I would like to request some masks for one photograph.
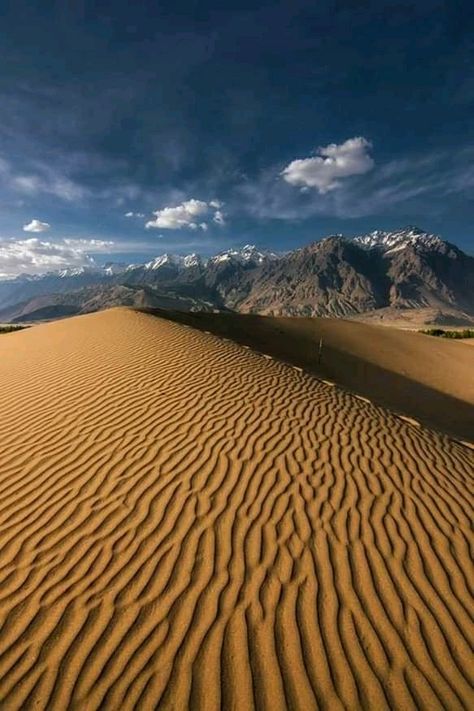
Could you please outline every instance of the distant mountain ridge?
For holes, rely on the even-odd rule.
[[[15,318],[15,305],[21,304],[21,312],[29,311],[28,300],[50,295],[57,307],[58,301],[70,305],[67,295],[94,287],[94,308],[123,303],[124,292],[111,289],[120,285],[135,290],[148,287],[148,299],[153,288],[160,300],[169,292],[191,310],[214,308],[275,315],[348,317],[384,309],[434,309],[462,320],[474,318],[474,259],[452,244],[413,226],[391,232],[378,230],[352,238],[334,235],[295,250],[282,254],[247,245],[240,249],[230,249],[206,259],[195,253],[184,256],[165,253],[142,265],[107,264],[102,267],[74,268],[37,277],[21,276],[13,280],[0,282],[0,319]],[[77,293],[73,300],[77,308],[81,309],[80,299]]]

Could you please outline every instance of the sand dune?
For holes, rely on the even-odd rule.
[[[317,318],[281,318],[234,314],[168,312],[152,310],[159,315],[225,336],[303,368],[401,414],[414,417],[428,426],[450,434],[460,440],[474,440],[474,353],[462,342],[428,336],[423,334],[339,319]],[[318,355],[319,343],[322,337],[322,351],[320,360]]]
[[[466,709],[474,706],[470,675],[472,633],[471,562],[474,453],[470,449],[398,417],[289,366],[218,337],[142,313],[119,309],[40,326],[0,338],[0,707],[7,709],[300,709]]]

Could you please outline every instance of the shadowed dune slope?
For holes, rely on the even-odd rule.
[[[402,330],[338,319],[318,318],[282,318],[251,315],[169,312],[152,309],[152,313],[227,337],[304,368],[366,397],[380,405],[421,420],[424,424],[463,440],[474,442],[474,351],[465,347],[465,343]],[[322,337],[322,357],[318,363],[319,342]]]
[[[1,709],[269,709],[466,709],[474,705],[469,676],[472,605],[470,556],[474,459],[473,451],[433,432],[413,426],[379,408],[288,366],[220,338],[142,313],[119,309],[40,326],[0,338],[0,703]]]

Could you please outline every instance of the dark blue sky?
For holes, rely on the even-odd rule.
[[[141,260],[167,250],[208,252],[249,242],[284,250],[337,231],[349,234],[416,224],[473,251],[474,125],[474,31],[471,3],[425,1],[279,2],[115,2],[6,0],[0,8],[0,259],[10,260],[10,272],[24,250],[40,251],[43,243],[55,243],[79,251],[88,245],[77,240],[97,240],[89,247],[99,261],[109,257]]]

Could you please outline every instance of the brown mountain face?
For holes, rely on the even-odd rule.
[[[385,259],[389,266],[387,274],[391,283],[390,296],[390,304],[405,307],[434,306],[453,306],[472,313],[474,306],[474,260],[452,245],[442,242],[438,245],[427,249],[414,245],[409,245],[404,249],[391,255],[386,255]]]
[[[355,240],[347,240],[341,237],[331,237],[290,254],[278,261],[261,268],[247,294],[235,305],[239,311],[278,315],[347,316],[389,307],[412,309],[427,307],[461,311],[474,316],[474,260],[454,246],[421,233],[412,240],[408,238],[393,247],[381,240],[372,245],[365,245]]]
[[[352,242],[339,237],[330,237],[323,241],[293,252],[279,261],[265,266],[255,278],[247,295],[236,305],[239,311],[279,315],[323,315],[339,317],[354,313],[369,311],[381,307],[388,288],[387,279],[380,275],[375,281],[372,277],[378,266],[373,254],[358,247]]]

